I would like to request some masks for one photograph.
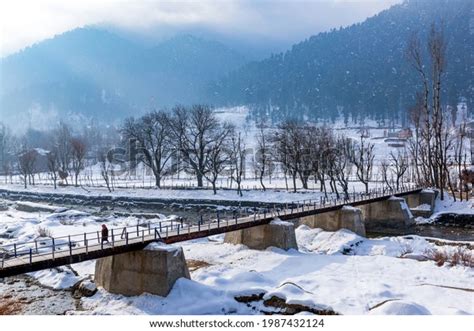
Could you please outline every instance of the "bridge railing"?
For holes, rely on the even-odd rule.
[[[258,221],[270,215],[265,210],[262,214],[256,212],[252,215],[248,215],[242,218],[238,213],[233,213],[233,218],[224,218],[217,212],[215,218],[210,218],[205,222],[203,218],[199,219],[195,224],[191,223],[185,223],[183,219],[176,221],[171,220],[156,222],[139,223],[132,226],[119,227],[109,229],[107,237],[103,237],[101,231],[88,232],[72,235],[56,237],[40,237],[32,241],[4,245],[0,247],[0,270],[7,266],[9,260],[18,259],[22,259],[26,263],[32,263],[34,259],[40,258],[44,256],[48,256],[54,259],[56,255],[66,252],[72,255],[80,250],[87,253],[91,250],[106,249],[120,245],[126,245],[138,242],[137,239],[143,241],[165,239],[171,236],[214,228],[218,228],[245,221]]]
[[[9,244],[0,246],[0,252],[3,261],[9,258],[15,258],[25,256],[32,256],[51,255],[58,251],[73,250],[76,248],[88,248],[96,246],[103,246],[104,242],[111,243],[118,242],[121,240],[127,240],[127,238],[139,237],[146,233],[149,234],[155,229],[159,229],[160,233],[167,233],[186,226],[183,221],[171,220],[166,221],[137,223],[136,225],[113,228],[109,229],[107,238],[103,237],[101,231],[87,232],[71,235],[54,237],[50,236],[46,237],[38,237],[32,241]]]
[[[348,204],[355,202],[367,200],[373,198],[390,195],[401,194],[423,188],[417,186],[413,184],[402,184],[398,190],[393,188],[391,189],[387,187],[377,188],[373,188],[367,192],[351,192],[346,195],[341,191],[338,198],[335,193],[330,193],[330,196],[325,196],[321,195],[319,199],[314,199],[296,200],[286,204],[288,208],[301,208],[301,205],[315,205],[322,207],[327,206],[336,205],[341,203]]]
[[[44,256],[50,256],[53,260],[57,253],[67,252],[71,255],[80,249],[86,253],[90,250],[102,249],[135,242],[139,239],[143,240],[156,239],[165,239],[172,235],[194,232],[213,227],[219,228],[241,222],[256,222],[269,217],[274,218],[279,216],[320,209],[332,206],[341,206],[364,200],[390,195],[406,193],[420,188],[412,186],[405,186],[398,190],[390,190],[382,189],[372,190],[368,193],[349,195],[338,199],[306,200],[295,201],[285,206],[277,205],[259,210],[255,209],[253,213],[242,217],[242,213],[234,211],[229,219],[225,213],[223,218],[221,212],[217,211],[214,217],[209,217],[205,222],[202,216],[195,223],[185,223],[183,219],[177,220],[168,220],[156,222],[145,222],[130,226],[118,227],[109,229],[107,238],[102,237],[101,231],[87,232],[79,234],[55,237],[39,237],[31,241],[0,246],[0,269],[5,268],[5,263],[12,259],[19,258],[25,258],[25,263],[32,263],[33,259]]]

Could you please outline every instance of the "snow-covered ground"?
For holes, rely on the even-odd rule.
[[[298,250],[283,251],[272,247],[264,251],[250,250],[244,246],[222,243],[222,236],[183,243],[186,259],[205,262],[204,266],[190,273],[192,280],[180,279],[166,298],[146,294],[136,297],[125,297],[108,293],[101,288],[92,298],[82,298],[82,305],[88,313],[109,314],[252,314],[266,312],[278,312],[276,308],[266,307],[263,302],[274,296],[283,299],[288,305],[295,304],[316,309],[329,309],[341,314],[474,314],[474,269],[466,267],[437,267],[433,261],[420,262],[403,256],[409,252],[413,256],[426,254],[434,245],[419,237],[396,237],[371,240],[360,237],[347,230],[327,232],[302,226],[297,229]],[[234,297],[247,296],[253,294],[262,294],[264,299],[246,304],[237,302]],[[93,272],[93,263],[87,262],[87,268],[80,267],[83,277]]]
[[[249,249],[245,246],[223,243],[223,235],[181,243],[187,260],[199,266],[191,271],[191,280],[179,279],[167,298],[146,294],[134,298],[111,294],[101,289],[92,297],[80,299],[81,311],[77,311],[71,304],[65,305],[64,312],[94,314],[260,314],[266,312],[279,312],[279,308],[271,307],[265,303],[274,296],[289,305],[298,305],[309,309],[332,310],[341,314],[474,314],[474,268],[465,266],[445,264],[439,268],[434,261],[425,259],[434,251],[449,252],[459,249],[472,256],[472,246],[466,245],[458,248],[447,242],[442,247],[419,236],[389,237],[374,239],[363,238],[347,230],[332,232],[300,226],[296,231],[299,250],[284,251],[276,248],[260,251]],[[102,221],[85,213],[69,210],[65,217],[57,217],[67,211],[35,213],[20,212],[11,208],[0,213],[0,242],[37,237],[38,226],[45,226],[57,235],[75,232],[84,232],[84,227],[97,229]],[[70,288],[81,279],[93,277],[95,261],[88,261],[67,267],[41,271],[29,274],[41,286],[58,290]],[[0,281],[0,297],[16,298],[15,290],[19,285]],[[139,220],[119,217],[106,220],[112,224],[120,225]],[[32,305],[39,290],[31,291],[22,287],[21,296],[27,296]],[[262,298],[246,303],[238,302],[235,297],[249,296],[256,293]],[[47,312],[47,308],[35,312]],[[55,296],[48,299],[54,302]]]

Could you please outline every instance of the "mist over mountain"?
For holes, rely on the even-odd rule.
[[[406,108],[412,105],[419,82],[405,56],[407,41],[415,31],[425,44],[432,23],[443,24],[448,45],[448,64],[444,82],[443,101],[453,106],[463,96],[472,104],[474,91],[474,2],[470,0],[410,0],[382,12],[358,24],[318,34],[293,46],[286,52],[270,55],[272,51],[282,49],[284,44],[262,39],[261,45],[255,44],[255,40],[242,40],[204,29],[196,29],[192,36],[184,29],[174,38],[164,30],[160,36],[154,36],[153,31],[143,35],[112,28],[98,27],[79,28],[41,42],[0,60],[0,120],[15,125],[33,124],[38,127],[47,127],[60,118],[82,122],[86,120],[113,121],[158,107],[170,107],[176,104],[204,103],[220,106],[249,105],[257,116],[269,115],[276,122],[288,116],[304,119],[334,118],[341,115],[355,119],[372,118],[380,120],[403,121]]]
[[[32,113],[41,113],[66,117],[79,114],[84,117],[104,120],[121,118],[154,107],[201,102],[209,83],[214,80],[246,63],[244,56],[220,43],[186,35],[177,36],[152,47],[98,28],[79,28],[42,42],[1,60],[1,78],[0,113],[2,120],[9,122],[16,121],[21,114],[27,117]]]
[[[165,27],[161,26],[142,31],[128,30],[108,25],[104,27],[109,31],[125,39],[133,40],[136,43],[141,45],[146,48],[152,48],[177,36],[192,36],[196,38],[211,41],[215,41],[243,55],[249,61],[259,61],[269,57],[272,53],[279,53],[285,51],[302,38],[296,38],[289,40],[290,36],[282,40],[273,38],[262,38],[255,34],[251,39],[248,35],[234,34],[217,30],[210,27],[200,26],[188,26],[180,28],[175,26],[171,27]],[[308,33],[309,36],[315,33]]]
[[[443,101],[454,106],[461,97],[465,97],[472,104],[474,93],[474,2],[470,0],[411,0],[394,6],[363,22],[349,27],[318,34],[294,46],[285,53],[276,54],[267,59],[251,63],[231,73],[211,86],[210,93],[218,105],[250,104],[259,115],[270,114],[275,121],[288,116],[304,119],[333,118],[341,114],[347,118],[351,115],[355,118],[365,118],[403,120],[406,108],[412,105],[419,82],[405,55],[407,41],[416,32],[425,46],[432,23],[443,26],[448,44],[447,55],[448,64],[444,82]]]

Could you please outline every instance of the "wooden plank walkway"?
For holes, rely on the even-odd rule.
[[[40,238],[32,242],[18,243],[10,245],[0,246],[0,278],[76,263],[142,249],[152,242],[160,241],[168,244],[180,242],[267,224],[277,217],[285,221],[336,210],[348,205],[355,206],[367,204],[387,199],[393,196],[402,196],[419,193],[422,188],[411,188],[394,192],[373,192],[372,196],[354,195],[348,200],[341,199],[322,204],[318,202],[292,203],[296,208],[282,209],[271,209],[245,217],[238,217],[223,219],[217,218],[209,222],[193,224],[175,224],[149,223],[145,225],[137,225],[129,227],[115,228],[109,230],[109,242],[102,242],[99,232],[97,232],[53,238]]]

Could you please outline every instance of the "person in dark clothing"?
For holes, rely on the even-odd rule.
[[[107,226],[104,224],[102,224],[102,228],[101,232],[102,238],[102,243],[106,242],[109,243],[108,236],[108,231],[109,233]]]

